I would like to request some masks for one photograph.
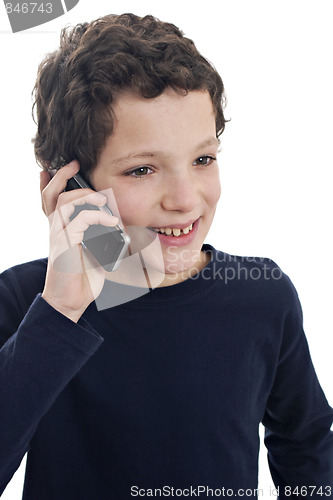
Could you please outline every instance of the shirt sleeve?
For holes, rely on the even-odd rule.
[[[29,443],[41,419],[50,408],[60,393],[103,342],[103,338],[82,318],[76,324],[50,306],[38,293],[22,319],[17,318],[20,314],[19,297],[13,293],[13,286],[6,286],[6,282],[0,277],[0,331],[1,339],[7,339],[0,350],[0,496],[29,448]],[[11,331],[16,323],[19,323],[16,331]]]
[[[279,491],[279,499],[302,498],[320,499],[333,497],[333,434],[330,429],[333,421],[333,411],[326,399],[318,380],[312,363],[306,338],[303,329],[302,311],[295,288],[290,284],[291,291],[288,312],[285,314],[279,356],[275,378],[267,403],[263,423],[265,427],[265,443],[267,447],[269,465],[274,482]]]

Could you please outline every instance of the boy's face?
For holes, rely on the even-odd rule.
[[[114,106],[115,125],[113,133],[108,139],[97,164],[90,177],[91,183],[97,191],[112,188],[124,227],[138,226],[151,236],[156,237],[154,230],[163,229],[163,233],[158,235],[162,251],[166,276],[170,278],[170,283],[184,280],[176,278],[183,272],[192,273],[206,266],[207,256],[200,250],[211,225],[220,193],[219,173],[216,158],[218,148],[214,111],[209,93],[204,91],[192,91],[186,96],[179,95],[169,89],[155,99],[146,99],[130,92],[121,95]]]

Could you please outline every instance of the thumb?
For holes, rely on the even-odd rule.
[[[50,181],[51,179],[51,177],[48,172],[43,170],[43,171],[40,172],[40,187],[42,206],[43,212],[47,215],[45,206],[44,201],[43,195],[43,191]]]

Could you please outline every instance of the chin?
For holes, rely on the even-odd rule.
[[[163,252],[164,262],[164,271],[166,275],[170,275],[197,269],[198,272],[200,269],[200,263],[202,262],[201,249],[201,245],[200,248],[181,248],[171,247],[167,249]]]

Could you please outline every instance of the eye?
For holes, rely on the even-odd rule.
[[[146,166],[141,166],[125,173],[124,175],[127,176],[131,176],[137,178],[141,178],[147,176],[152,170],[150,167]]]
[[[211,164],[214,161],[216,161],[216,157],[215,157],[211,155],[205,155],[197,158],[193,163],[195,165],[207,166]]]

